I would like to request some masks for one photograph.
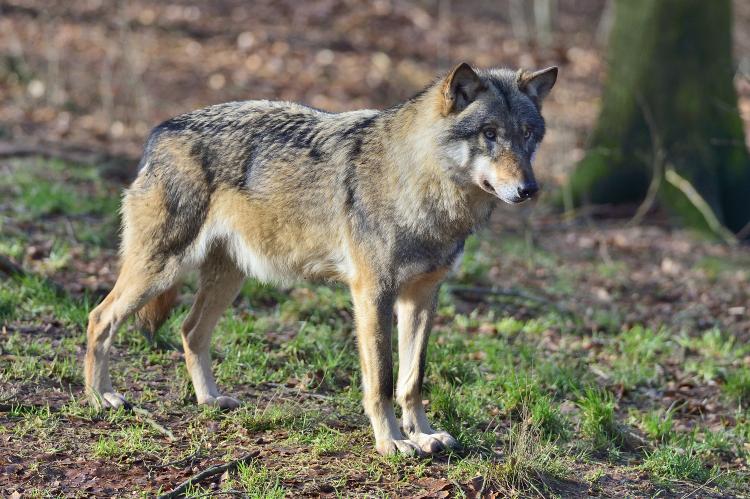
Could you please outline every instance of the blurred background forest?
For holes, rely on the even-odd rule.
[[[560,65],[562,77],[544,108],[549,130],[537,168],[544,180],[558,186],[582,156],[597,115],[606,63],[606,43],[614,9],[606,0],[481,1],[365,2],[333,0],[307,2],[285,1],[148,2],[23,0],[0,2],[0,138],[19,144],[52,143],[137,158],[150,127],[171,116],[217,102],[256,98],[293,100],[331,111],[386,107],[415,93],[441,72],[464,60],[481,67],[498,66],[533,68]],[[738,1],[734,3],[734,52],[738,69],[735,81],[747,135],[750,130],[750,4]]]
[[[561,495],[654,496],[747,496],[750,442],[750,253],[746,220],[748,182],[711,179],[730,150],[741,179],[750,174],[750,2],[743,0],[370,0],[169,0],[0,0],[0,443],[9,450],[0,464],[0,491],[12,493],[19,484],[56,494],[167,490],[208,464],[227,460],[205,441],[262,449],[262,465],[247,476],[246,492],[263,482],[295,496],[345,492],[444,497],[443,492],[474,494],[491,489],[501,496],[552,490]],[[124,332],[113,361],[135,403],[148,408],[160,426],[175,433],[168,439],[138,414],[103,420],[79,405],[86,312],[112,287],[117,270],[117,211],[122,188],[133,178],[148,130],[169,117],[214,103],[250,99],[292,100],[330,111],[386,107],[407,98],[462,60],[479,67],[560,68],[559,80],[542,108],[548,128],[534,167],[543,191],[537,203],[497,209],[490,228],[468,242],[465,261],[442,298],[427,384],[429,414],[468,448],[457,463],[436,460],[430,465],[375,461],[359,406],[358,379],[346,290],[302,286],[275,292],[249,283],[217,331],[216,352],[220,383],[252,403],[238,415],[226,416],[193,409],[184,372],[177,388],[168,382],[181,355],[147,346],[135,331]],[[725,112],[736,134],[728,138],[689,133],[682,139],[677,125],[715,121],[708,108]],[[532,425],[547,437],[514,448],[521,404],[533,408]],[[308,420],[275,405],[290,399],[320,415]],[[177,343],[184,303],[161,340]],[[637,185],[622,196],[614,191],[634,179]],[[693,88],[685,105],[671,97]],[[734,187],[737,194],[723,198],[717,192]],[[497,464],[529,462],[522,470]],[[633,92],[623,100],[617,82]],[[340,358],[323,357],[345,345]],[[220,486],[240,488],[234,478]]]

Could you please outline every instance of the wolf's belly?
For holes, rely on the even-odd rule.
[[[252,203],[237,194],[225,195],[212,201],[211,209],[198,237],[191,245],[186,256],[188,263],[198,266],[216,245],[221,245],[236,264],[246,275],[264,282],[286,284],[299,280],[328,281],[347,281],[351,273],[350,259],[339,230],[332,224],[325,225],[309,220],[295,218],[261,204]]]

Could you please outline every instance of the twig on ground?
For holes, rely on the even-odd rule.
[[[190,486],[198,484],[203,481],[214,476],[222,474],[227,471],[232,471],[242,464],[253,460],[260,454],[260,450],[255,450],[242,457],[224,464],[209,468],[195,475],[182,483],[174,489],[160,496],[159,499],[170,499],[180,497]]]
[[[452,285],[447,288],[449,292],[463,298],[474,299],[478,296],[486,296],[516,298],[552,308],[561,315],[565,315],[575,319],[575,313],[562,307],[545,298],[528,294],[522,291],[507,288],[489,287],[484,287],[457,285]]]
[[[448,291],[459,296],[466,296],[468,297],[474,295],[484,296],[488,295],[495,296],[500,296],[514,298],[519,298],[530,301],[546,304],[551,303],[547,299],[540,297],[531,295],[521,291],[508,288],[471,286],[457,285],[452,285],[448,287]]]
[[[699,491],[707,487],[711,483],[715,481],[719,478],[728,474],[729,470],[719,474],[711,478],[688,494],[684,495],[681,499],[687,499],[695,494]]]
[[[585,213],[583,218],[586,225],[595,233],[595,237],[598,244],[599,255],[604,263],[611,266],[613,263],[612,259],[609,253],[606,237],[604,236],[603,232],[594,221],[590,213]]]
[[[21,325],[19,326],[11,324],[3,327],[6,331],[28,334],[29,333],[35,333],[39,332],[43,330],[42,326],[25,326]],[[18,357],[17,355],[13,357]]]
[[[66,218],[63,219],[65,226],[66,232],[70,240],[75,244],[80,244],[80,243],[75,234],[75,229],[72,224],[70,219],[66,217]]]
[[[199,446],[195,451],[187,456],[174,461],[163,464],[158,465],[154,465],[146,464],[150,471],[166,468],[173,467],[181,468],[189,464],[191,464],[201,456],[202,452],[202,448]]]
[[[229,495],[241,497],[247,497],[248,493],[245,491],[236,490],[231,488],[230,490],[218,491],[213,491],[203,494],[195,496],[191,496],[192,499],[197,499],[207,497],[213,497],[221,495]]]
[[[173,442],[177,440],[175,436],[170,430],[163,426],[154,419],[149,411],[140,407],[132,406],[131,409],[133,413],[141,417],[144,421],[148,423],[155,429],[159,432],[166,436],[169,440]]]
[[[701,214],[709,227],[714,233],[718,235],[728,244],[733,245],[737,243],[737,239],[734,234],[725,227],[718,219],[710,206],[687,179],[679,175],[673,167],[668,165],[665,173],[665,177],[667,181],[683,193],[685,196]]]
[[[599,244],[598,243],[599,254],[605,264],[609,266],[613,265],[613,261],[610,255],[607,240],[601,232],[597,228],[597,232],[599,232],[597,239]]]
[[[0,403],[5,402],[12,399],[18,395],[19,391],[20,390],[17,390],[12,393],[2,398],[0,398]]]

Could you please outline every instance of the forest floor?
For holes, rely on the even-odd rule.
[[[187,491],[194,497],[217,491],[260,497],[346,495],[441,497],[484,494],[700,497],[749,495],[750,437],[750,288],[750,253],[655,225],[631,228],[593,218],[564,222],[553,216],[522,217],[503,209],[490,227],[470,239],[462,266],[442,292],[437,323],[429,348],[424,401],[433,423],[458,437],[462,450],[428,459],[377,456],[360,402],[361,390],[348,292],[340,287],[267,288],[250,281],[216,329],[213,346],[214,367],[221,388],[245,403],[234,413],[197,407],[179,349],[179,327],[189,305],[195,283],[187,283],[181,304],[151,345],[130,325],[116,339],[111,366],[116,386],[139,410],[95,413],[83,399],[82,370],[87,312],[113,284],[116,268],[117,216],[120,185],[102,178],[96,169],[37,159],[3,162],[0,178],[1,253],[24,265],[26,277],[2,280],[0,297],[0,492],[25,496],[146,495],[167,491],[204,469],[253,453],[237,472],[213,476]]]
[[[581,211],[564,216],[550,201],[582,155],[596,118],[605,64],[597,34],[603,1],[560,0],[553,40],[545,47],[520,38],[509,22],[507,2],[405,2],[190,0],[129,2],[0,0],[0,253],[20,265],[27,275],[11,278],[0,272],[0,496],[148,496],[167,491],[209,467],[248,457],[237,469],[210,477],[187,491],[192,496],[459,496],[750,497],[750,249],[711,242],[685,231],[671,229],[662,214],[651,212],[643,225],[627,225],[628,210]],[[543,107],[548,129],[535,169],[545,188],[542,198],[533,205],[499,209],[489,227],[469,240],[462,266],[444,287],[428,355],[424,402],[433,424],[454,434],[463,449],[428,459],[381,457],[374,452],[370,429],[361,407],[361,388],[348,292],[343,287],[306,285],[276,290],[250,281],[217,327],[212,350],[220,388],[244,402],[237,412],[197,408],[180,350],[179,328],[193,297],[195,282],[186,283],[179,306],[152,345],[129,324],[114,343],[111,365],[115,386],[137,409],[95,413],[83,399],[82,368],[87,313],[110,289],[116,276],[120,194],[132,175],[148,128],[175,114],[220,101],[251,98],[291,99],[333,111],[388,106],[408,96],[461,59],[483,66],[561,67],[560,80]],[[750,3],[735,1],[735,52],[750,54]],[[736,84],[746,132],[750,134],[750,79],[738,72]],[[13,158],[15,150],[66,159]]]

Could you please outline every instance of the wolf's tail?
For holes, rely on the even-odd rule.
[[[145,304],[136,314],[136,325],[139,330],[151,340],[155,337],[156,332],[169,317],[171,311],[177,303],[178,293],[180,284],[179,282]]]

